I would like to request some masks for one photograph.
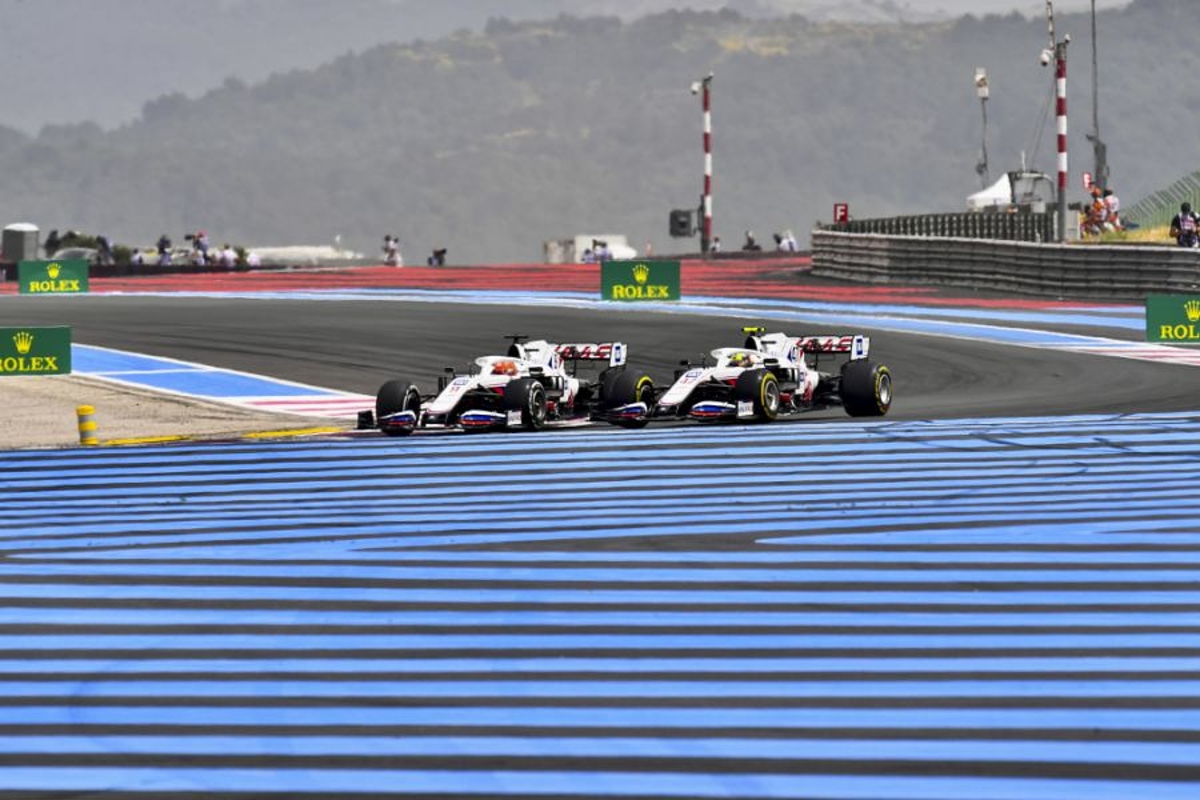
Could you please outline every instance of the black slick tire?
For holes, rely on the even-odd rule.
[[[840,394],[843,406],[850,417],[875,417],[884,416],[889,410],[893,395],[891,374],[887,366],[865,359],[849,361],[842,367],[840,382]]]
[[[385,417],[403,411],[412,411],[420,416],[421,395],[417,386],[409,381],[400,379],[386,381],[377,392],[375,408],[375,417],[377,424]],[[412,429],[389,429],[381,426],[381,430],[386,434],[392,436],[400,436],[410,434]]]
[[[779,414],[781,403],[781,395],[778,380],[773,373],[764,368],[744,371],[739,377],[734,389],[735,400],[742,402],[749,401],[753,403],[754,418],[761,422],[769,422],[775,420]]]
[[[526,430],[538,430],[546,426],[547,414],[547,398],[544,386],[536,380],[529,378],[522,378],[509,382],[505,388],[504,399],[504,406],[507,411],[520,410],[522,425]]]
[[[645,403],[648,415],[640,419],[614,421],[613,424],[626,428],[636,429],[644,427],[648,424],[650,412],[653,410],[655,395],[653,380],[646,374],[633,371],[622,370],[611,377],[604,385],[605,390],[602,400],[605,411],[613,410],[622,406],[640,402]]]

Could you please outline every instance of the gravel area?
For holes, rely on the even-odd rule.
[[[198,401],[116,385],[105,381],[72,375],[55,376],[16,376],[0,378],[0,405],[4,410],[0,428],[0,450],[31,448],[64,448],[80,446],[77,406],[92,405],[100,443],[105,444],[159,437],[226,438],[265,432],[299,431],[320,428],[350,429],[353,425],[348,421],[251,411],[216,403]]]

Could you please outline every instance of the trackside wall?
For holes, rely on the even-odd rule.
[[[1141,300],[1150,294],[1194,293],[1200,285],[1200,251],[1175,247],[1050,244],[920,236],[890,236],[817,230],[812,233],[813,276],[869,283],[924,284],[951,286],[1053,297]]]

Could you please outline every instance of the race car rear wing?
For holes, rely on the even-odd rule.
[[[761,327],[743,327],[742,332],[748,334],[744,347],[766,353],[787,354],[793,347],[800,352],[818,355],[825,354],[842,354],[849,355],[850,360],[866,359],[869,352],[870,338],[864,335],[817,335],[789,337],[781,333],[766,334],[766,329]]]
[[[565,361],[608,361],[610,367],[623,366],[627,361],[627,346],[619,341],[610,343],[566,343],[556,345],[555,352]]]
[[[850,360],[855,360],[867,358],[869,352],[870,338],[864,335],[819,335],[795,337],[795,344],[802,351],[806,353],[820,354],[833,353],[849,355]]]

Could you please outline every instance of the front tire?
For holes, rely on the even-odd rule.
[[[778,380],[773,373],[765,369],[756,369],[743,372],[738,378],[734,391],[734,397],[738,402],[752,401],[755,420],[762,422],[770,422],[777,418],[781,405],[781,395]]]
[[[643,418],[612,421],[615,425],[626,428],[636,429],[645,427],[649,421],[649,415],[654,406],[655,392],[653,381],[647,374],[623,370],[603,383],[605,390],[602,397],[604,411],[610,411],[623,406],[640,402],[646,404],[647,414]]]
[[[526,430],[538,430],[545,427],[547,418],[547,398],[545,388],[540,382],[531,378],[523,378],[509,382],[505,388],[504,405],[506,411],[520,410],[522,425]]]
[[[411,411],[416,414],[418,423],[420,417],[421,395],[416,385],[406,380],[397,379],[387,381],[379,390],[376,397],[375,414],[376,423],[385,434],[391,436],[401,436],[410,434],[413,429],[391,428],[383,427],[380,422],[384,417],[403,411]]]
[[[890,371],[886,366],[864,359],[847,362],[841,369],[840,392],[843,406],[850,417],[875,417],[884,416],[890,408],[893,392]]]

